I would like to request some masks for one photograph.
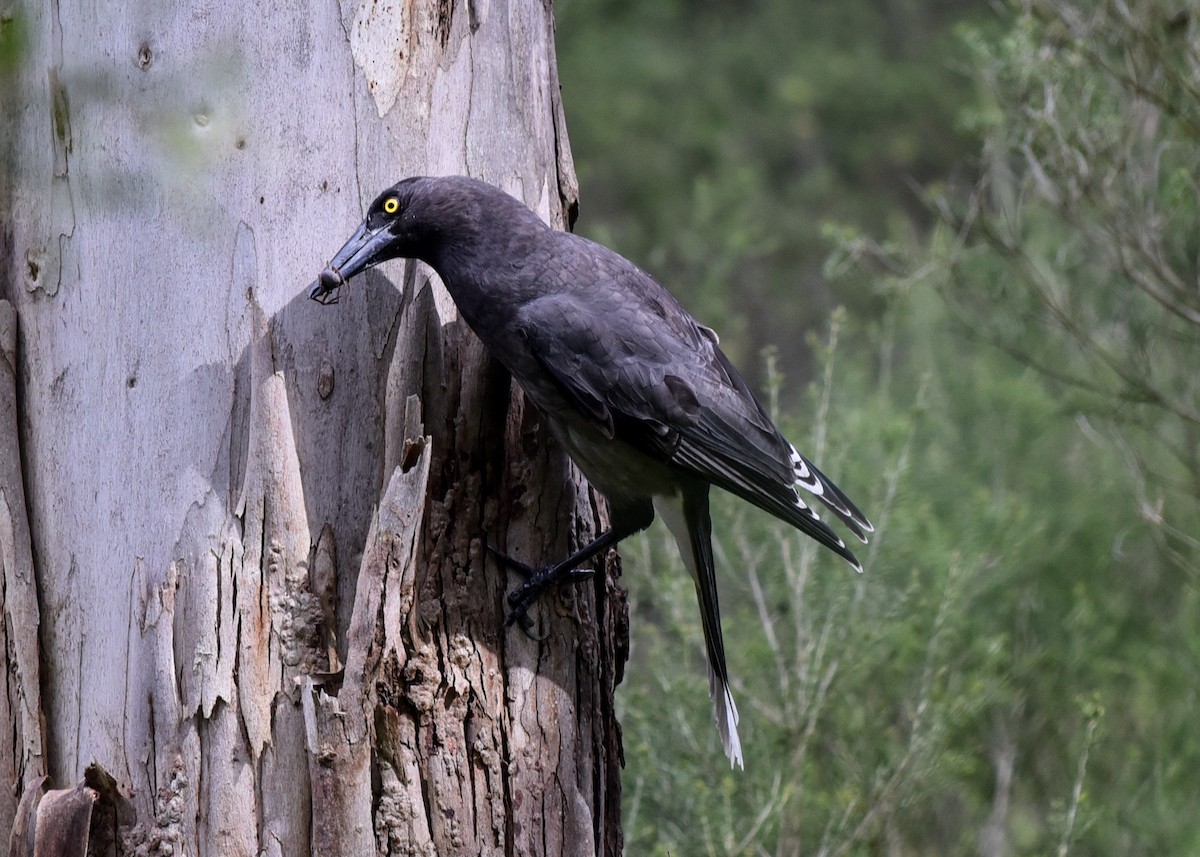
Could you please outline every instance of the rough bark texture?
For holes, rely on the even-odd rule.
[[[502,626],[504,593],[516,583],[486,555],[485,538],[528,562],[548,561],[587,538],[601,523],[596,501],[422,266],[394,264],[350,284],[337,307],[323,308],[300,296],[379,190],[406,174],[471,173],[509,189],[560,227],[574,213],[576,188],[558,95],[550,8],[539,0],[269,5],[214,0],[206,5],[136,2],[102,9],[39,4],[24,10],[30,38],[4,133],[9,172],[4,176],[0,328],[0,550],[9,681],[0,700],[0,726],[10,737],[0,759],[0,827],[25,835],[59,793],[106,801],[93,779],[107,771],[137,813],[136,825],[117,812],[118,852],[214,854],[619,854],[619,736],[611,701],[623,658],[624,606],[614,587],[615,557],[594,585],[556,594],[537,611],[550,635],[541,644]],[[43,772],[60,791],[43,793]]]
[[[16,389],[17,367],[17,331],[15,310],[8,301],[0,300],[0,609],[4,615],[0,629],[7,658],[6,681],[0,699],[0,729],[5,738],[3,745],[7,752],[0,752],[0,783],[10,787],[0,787],[0,829],[7,829],[16,815],[21,784],[39,782],[45,773],[44,732],[41,709],[38,639],[39,612],[29,525],[22,477]]]

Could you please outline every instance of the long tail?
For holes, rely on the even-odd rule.
[[[656,498],[655,507],[674,536],[685,563],[694,581],[701,614],[706,650],[710,695],[714,707],[715,719],[725,753],[734,767],[745,768],[737,727],[739,717],[729,686],[721,626],[711,541],[711,521],[709,513],[708,487],[699,490],[685,491],[682,498]]]

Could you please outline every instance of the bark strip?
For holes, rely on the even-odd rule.
[[[31,783],[46,774],[43,756],[44,732],[41,707],[38,632],[40,619],[21,461],[16,385],[17,369],[17,314],[11,303],[0,299],[0,606],[5,620],[0,627],[0,643],[8,654],[8,679],[0,696],[0,733],[4,750],[0,755],[0,784]],[[18,789],[0,786],[0,830],[11,830],[17,810]]]

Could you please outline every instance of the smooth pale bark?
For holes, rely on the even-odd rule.
[[[556,592],[537,612],[550,636],[540,644],[502,625],[505,592],[517,582],[486,555],[485,538],[531,563],[557,558],[601,526],[598,504],[424,267],[394,263],[349,284],[334,308],[307,301],[302,291],[354,227],[374,194],[406,174],[472,173],[510,190],[560,227],[575,207],[576,187],[559,100],[550,9],[541,1],[261,4],[215,0],[204,5],[137,2],[99,8],[38,4],[25,10],[30,40],[6,119],[3,256],[0,315],[5,361],[0,366],[0,549],[11,680],[0,723],[11,737],[0,758],[14,798],[0,797],[0,831],[11,826],[24,788],[23,819],[69,797],[106,771],[138,815],[133,826],[114,798],[124,848],[196,854],[619,854],[619,736],[611,700],[623,657],[624,603],[614,595],[615,556],[594,586]],[[40,798],[42,772],[59,791]]]

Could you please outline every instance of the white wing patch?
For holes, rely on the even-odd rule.
[[[815,521],[822,521],[817,512],[808,505],[797,491],[794,497],[794,505],[808,517]],[[834,537],[839,547],[845,547],[844,543],[839,537],[835,536]]]
[[[794,446],[789,445],[791,463],[795,477],[795,484],[816,496],[845,523],[853,530],[860,540],[866,543],[865,532],[873,532],[874,528],[868,520],[849,503],[848,499],[796,450]]]
[[[823,484],[794,446],[790,447],[792,465],[794,470],[796,483],[811,493],[817,496],[824,496],[825,489]]]

